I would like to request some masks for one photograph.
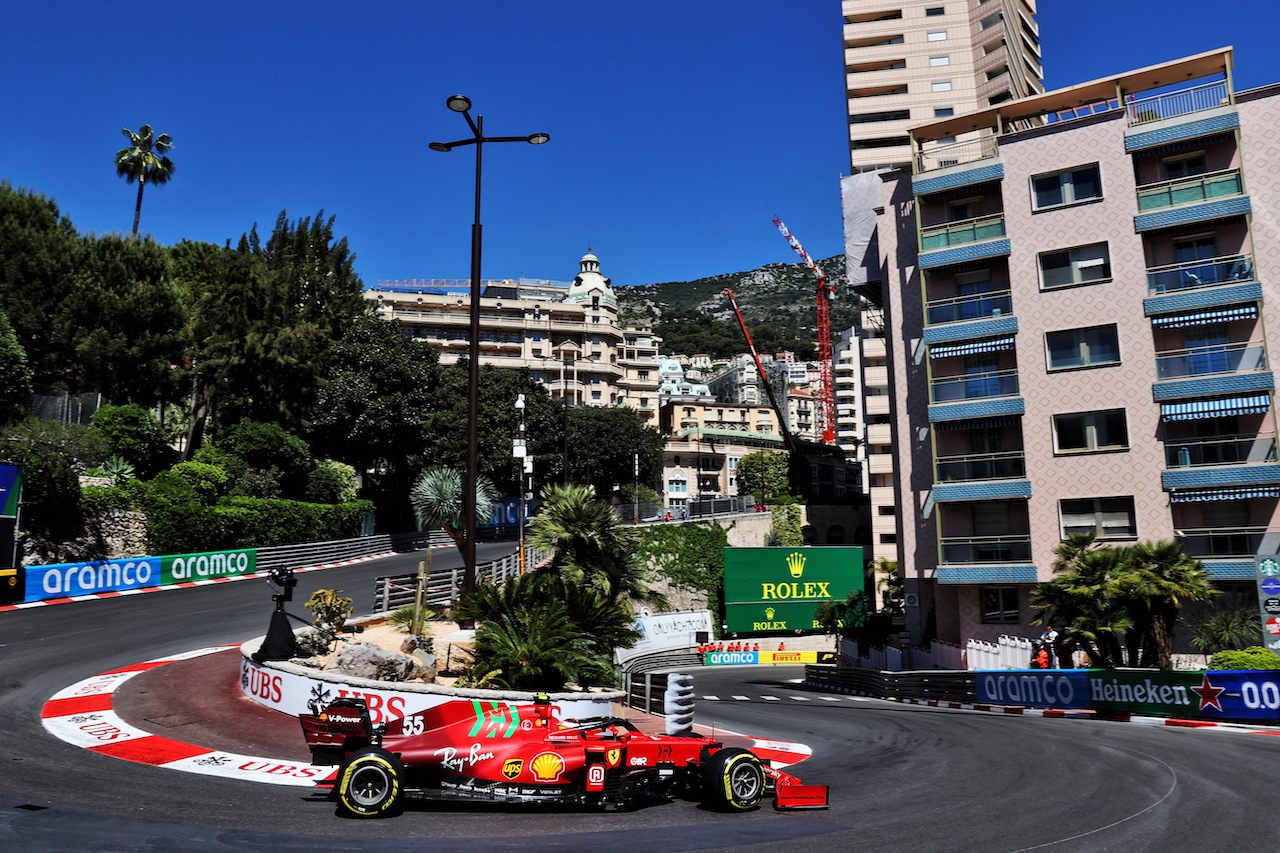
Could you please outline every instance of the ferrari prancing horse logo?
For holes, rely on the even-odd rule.
[[[621,754],[621,749],[610,749],[607,754],[607,763],[610,768],[615,767],[619,765]]]

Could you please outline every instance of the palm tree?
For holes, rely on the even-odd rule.
[[[461,551],[465,543],[465,531],[462,517],[463,491],[462,475],[459,471],[445,467],[434,467],[423,472],[411,489],[409,496],[419,523],[423,528],[439,527],[444,529]],[[488,479],[480,476],[476,485],[476,522],[491,515],[495,498],[495,490]]]
[[[126,178],[128,183],[139,182],[132,233],[137,236],[144,187],[147,182],[159,185],[168,182],[176,168],[166,153],[173,147],[172,138],[167,134],[155,135],[150,125],[143,124],[137,133],[126,128],[121,131],[130,141],[130,146],[119,150],[114,157],[118,176]]]
[[[1208,600],[1217,594],[1200,561],[1186,555],[1181,545],[1174,540],[1138,543],[1128,550],[1127,572],[1120,585],[1130,600],[1137,633],[1145,648],[1142,664],[1168,669],[1171,664],[1174,628],[1180,607],[1185,603]]]
[[[656,596],[641,581],[642,570],[632,535],[623,526],[617,510],[596,498],[591,487],[553,485],[543,488],[540,512],[528,523],[527,536],[534,545],[553,552],[550,568],[570,580],[591,583],[599,587],[614,601],[628,597],[651,602]]]

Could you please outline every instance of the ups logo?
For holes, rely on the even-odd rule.
[[[509,759],[503,764],[502,775],[509,780],[513,780],[519,776],[523,768],[523,759]]]

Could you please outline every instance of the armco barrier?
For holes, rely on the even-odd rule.
[[[417,577],[415,573],[378,577],[375,582],[374,612],[392,611],[414,602]],[[427,583],[426,605],[433,607],[444,607],[457,600],[461,593],[463,582],[463,567],[433,569]],[[476,566],[476,578],[498,585],[520,573],[519,556],[518,551],[491,562]],[[525,565],[527,570],[534,568],[550,558],[552,553],[526,547]]]
[[[937,670],[900,672],[884,672],[846,667],[807,665],[805,669],[805,684],[820,689],[857,693],[883,698],[933,699],[960,702],[973,702],[976,698],[975,673]]]

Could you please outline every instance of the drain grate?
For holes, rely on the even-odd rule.
[[[31,811],[40,811],[49,808],[48,806],[44,806],[26,803],[16,806],[17,809]]]

